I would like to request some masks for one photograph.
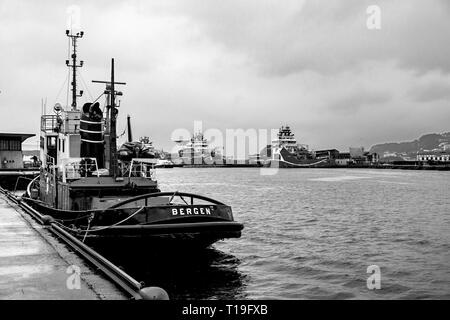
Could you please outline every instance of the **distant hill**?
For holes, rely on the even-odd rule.
[[[434,133],[422,135],[419,139],[413,141],[405,142],[393,142],[387,143],[377,144],[371,147],[370,152],[378,153],[380,157],[389,158],[395,157],[396,158],[414,158],[418,151],[429,150],[429,151],[434,150],[434,151],[441,150],[450,149],[450,131],[445,133],[439,134]]]

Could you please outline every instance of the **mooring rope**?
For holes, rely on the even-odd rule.
[[[90,219],[88,219],[88,225],[84,236],[82,242],[84,243],[85,240],[89,230],[91,221],[92,221],[93,216],[92,214]]]
[[[57,219],[55,218],[54,220],[63,222],[67,222],[81,220],[89,217],[90,215],[91,217],[91,213],[80,217],[79,217],[71,219]]]
[[[86,232],[85,237],[88,232],[93,232],[105,230],[123,223],[130,219],[134,216],[142,211],[142,210],[146,207],[142,206],[131,215],[124,219],[114,224],[107,226],[89,230],[89,225],[87,229],[76,229],[70,228],[56,221],[54,222],[63,228],[74,232]]]

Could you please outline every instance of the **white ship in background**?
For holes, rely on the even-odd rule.
[[[179,139],[173,141],[177,144],[176,148],[176,152],[175,156],[172,156],[172,161],[177,164],[212,164],[216,160],[222,160],[222,154],[219,148],[213,147],[210,146],[208,141],[201,132],[198,132],[189,139]]]

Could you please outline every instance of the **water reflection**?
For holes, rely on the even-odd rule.
[[[96,246],[96,250],[124,270],[138,281],[142,281],[148,286],[158,286],[163,288],[168,292],[171,299],[246,299],[245,289],[248,277],[239,270],[241,261],[234,256],[213,248],[205,249],[200,251],[187,253],[177,252],[156,252],[149,254],[144,251],[135,252],[129,251],[114,252],[114,248]]]

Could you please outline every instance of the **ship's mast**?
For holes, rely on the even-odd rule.
[[[71,65],[69,60],[66,60],[66,65],[71,68],[72,76],[72,83],[71,81],[72,89],[72,105],[71,103],[72,110],[77,110],[77,97],[81,97],[83,93],[81,89],[78,95],[77,88],[76,73],[76,69],[83,66],[83,62],[82,60],[78,66],[77,61],[77,39],[83,37],[84,33],[83,31],[79,32],[74,35],[68,30],[66,30],[66,35],[71,39],[72,47],[72,56],[71,54],[72,61]]]
[[[118,176],[117,150],[117,140],[116,125],[116,121],[118,110],[116,110],[115,101],[115,93],[114,70],[114,58],[112,58],[111,63],[111,98],[110,121],[110,164],[114,178]]]
[[[116,124],[116,120],[118,112],[115,100],[115,95],[121,96],[122,92],[115,91],[115,85],[124,85],[127,83],[121,82],[115,82],[114,75],[114,58],[112,58],[111,63],[111,81],[102,81],[94,80],[91,82],[98,83],[102,83],[106,84],[106,88],[105,92],[108,97],[109,105],[107,108],[107,112],[109,112],[109,141],[105,142],[108,147],[107,149],[109,161],[109,170],[111,175],[115,178],[119,175],[119,170],[117,158],[117,141]]]

